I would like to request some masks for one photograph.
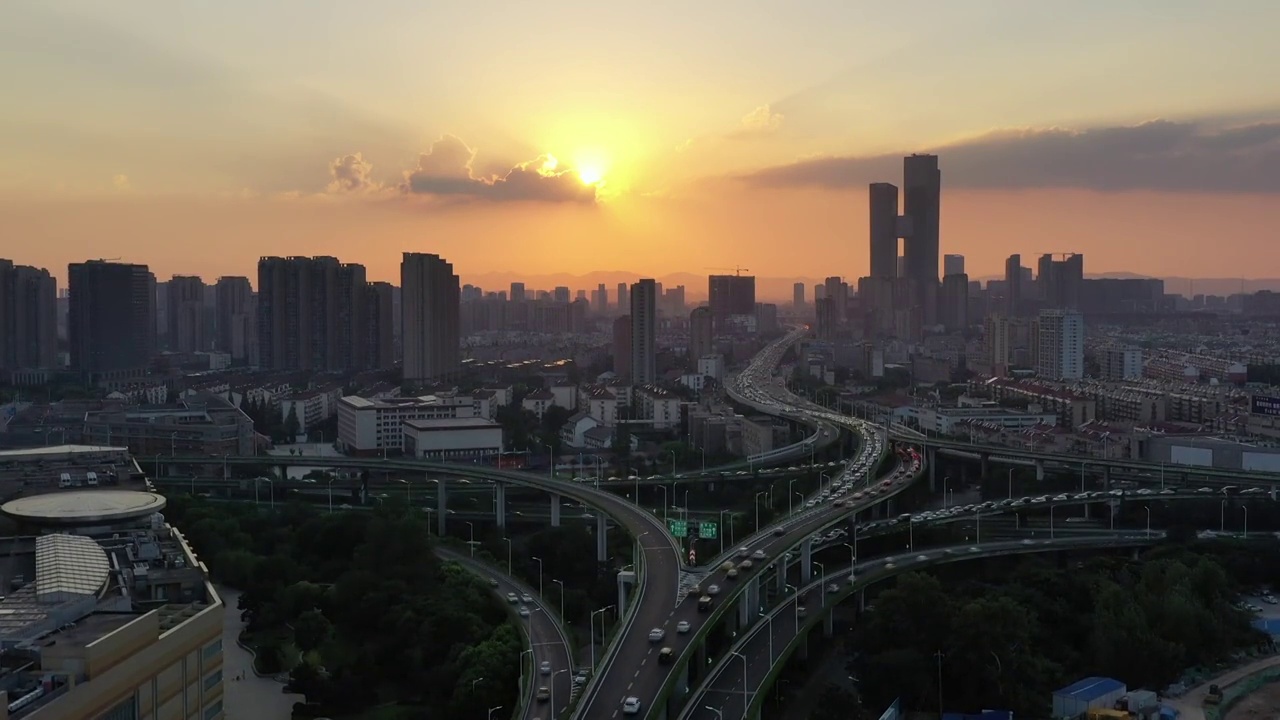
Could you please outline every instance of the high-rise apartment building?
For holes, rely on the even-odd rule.
[[[1041,312],[1038,318],[1036,356],[1037,360],[1037,375],[1054,380],[1078,380],[1084,378],[1084,321],[1082,313],[1073,310],[1049,309]]]
[[[897,277],[898,240],[901,235],[898,210],[899,202],[898,187],[889,183],[873,183],[869,185],[870,249],[870,277],[885,278]]]
[[[619,313],[626,314],[629,310],[630,305],[629,296],[629,286],[625,283],[618,283],[617,288],[617,308]]]
[[[71,367],[94,381],[124,381],[145,375],[156,350],[155,281],[147,266],[94,260],[68,265],[69,302],[68,327]]]
[[[1078,253],[1067,253],[1056,257],[1052,254],[1044,254],[1039,258],[1037,281],[1042,298],[1047,308],[1080,309],[1083,289],[1083,255]]]
[[[241,276],[225,276],[220,278],[215,285],[215,321],[217,337],[217,349],[230,355],[233,362],[239,364],[256,362],[254,349],[258,339],[256,327],[255,300],[249,278]]]
[[[167,345],[170,350],[182,353],[192,353],[209,349],[209,343],[205,336],[204,309],[205,284],[201,278],[193,276],[179,276],[175,275],[165,284],[167,300],[166,307]]]
[[[843,324],[846,320],[848,301],[848,285],[839,276],[827,277],[824,282],[825,292],[825,297],[831,301],[830,311],[832,314],[832,318],[837,325]]]
[[[713,275],[708,277],[708,304],[718,328],[732,316],[750,316],[754,314],[756,302],[755,295],[755,277],[738,275]]]
[[[565,286],[557,286],[553,292],[553,298],[555,302],[564,303],[569,303],[571,300],[571,289]],[[585,291],[579,291],[584,297],[585,295]]]
[[[617,377],[625,380],[631,377],[632,362],[631,341],[632,328],[630,315],[622,315],[615,319],[612,326],[612,348],[614,364],[614,372]]]
[[[653,279],[642,279],[630,286],[631,368],[632,384],[637,385],[651,384],[657,380],[656,357],[657,299],[658,295],[657,284]]]
[[[955,254],[947,254],[943,256],[943,277],[950,275],[958,275],[965,274],[965,259],[963,255]]]
[[[944,275],[940,297],[939,319],[945,327],[948,332],[961,332],[969,325],[968,301],[969,289],[968,276],[964,273]]]
[[[805,284],[802,282],[797,282],[793,284],[793,310],[800,313],[805,308],[806,302]]]
[[[365,270],[362,265],[341,263],[334,257],[264,257],[259,260],[257,318],[259,365],[264,368],[287,370],[346,371],[362,368],[364,334],[362,330]]]
[[[708,307],[700,306],[690,312],[690,333],[689,356],[694,363],[703,357],[714,353],[714,334],[712,314]]]
[[[396,360],[394,349],[394,317],[393,286],[386,282],[373,282],[365,284],[363,306],[365,314],[363,322],[364,339],[361,344],[365,356],[363,366],[370,369],[384,370],[393,368]]]
[[[403,348],[404,380],[414,382],[434,382],[455,377],[460,368],[459,279],[449,262],[434,254],[404,253],[401,265]]]
[[[8,260],[0,259],[0,370],[39,369],[54,369],[57,364],[58,319],[57,314],[57,282],[46,269],[15,264]]]
[[[1021,265],[1021,258],[1019,254],[1012,254],[1005,261],[1005,314],[1010,317],[1018,317],[1022,312],[1024,300],[1023,289],[1023,269]]]

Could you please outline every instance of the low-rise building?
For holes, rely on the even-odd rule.
[[[342,451],[354,454],[375,454],[403,450],[403,423],[407,420],[459,419],[475,417],[472,397],[446,394],[376,400],[355,396],[342,397],[338,404],[338,446]]]
[[[541,419],[549,407],[555,404],[556,397],[552,392],[545,390],[537,390],[526,395],[522,402],[523,409],[532,413]]]
[[[584,412],[579,412],[571,416],[562,427],[560,433],[561,443],[570,448],[587,448],[586,435],[589,431],[602,426],[601,422]]]
[[[626,405],[615,392],[613,388],[601,385],[588,385],[581,388],[579,392],[579,407],[596,420],[602,425],[610,427],[616,424],[620,409],[625,408]]]
[[[654,385],[644,385],[635,391],[637,419],[651,423],[653,428],[659,430],[670,429],[679,425],[681,417],[680,408],[680,399],[669,391]]]
[[[753,416],[743,420],[741,424],[742,453],[748,457],[754,457],[771,451],[775,448],[776,433],[772,419],[767,416]]]
[[[403,421],[402,438],[404,453],[415,458],[443,461],[481,459],[495,457],[501,454],[503,445],[501,426],[484,418],[468,417],[455,418],[409,419]]]
[[[298,421],[298,433],[306,434],[308,428],[336,416],[338,402],[342,397],[342,387],[336,384],[330,386],[293,393],[280,398],[280,415],[282,420],[287,422],[289,416],[292,412]]]
[[[83,445],[126,446],[133,455],[143,457],[162,454],[224,456],[253,455],[256,449],[253,421],[237,407],[219,397],[207,394],[191,396],[173,404],[128,406],[85,412],[80,441]]]
[[[984,424],[1007,430],[1027,428],[1042,424],[1055,424],[1058,420],[1057,414],[1049,412],[1032,412],[1002,407],[993,404],[985,407],[913,407],[908,409],[910,417],[914,419],[922,431],[947,435],[963,434],[968,426],[975,424]]]

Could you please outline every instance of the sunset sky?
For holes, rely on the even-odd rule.
[[[1280,3],[1262,0],[1140,0],[1055,3],[1008,0],[615,1],[439,0],[182,0],[5,0],[0,9],[0,255],[65,274],[66,263],[95,256],[150,264],[157,274],[252,275],[258,255],[329,254],[366,264],[373,279],[396,279],[400,251],[439,252],[464,275],[500,271],[522,274],[616,270],[652,275],[742,264],[759,276],[858,277],[867,270],[866,183],[901,180],[901,154],[938,152],[943,173],[942,252],[965,254],[973,275],[994,274],[1008,253],[1084,252],[1087,272],[1131,271],[1154,275],[1280,277],[1280,42]]]

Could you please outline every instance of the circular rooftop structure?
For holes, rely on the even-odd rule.
[[[0,506],[0,512],[20,521],[41,525],[65,526],[111,524],[146,517],[163,509],[166,504],[165,497],[155,493],[123,490],[87,490],[44,494],[15,499]]]

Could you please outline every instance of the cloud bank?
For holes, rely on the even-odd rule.
[[[1001,131],[929,150],[940,156],[946,186],[986,189],[1069,188],[1108,192],[1136,190],[1213,193],[1280,193],[1280,122],[1271,121],[1240,125],[1221,123],[1156,120],[1136,125],[1073,130],[1058,128]],[[896,182],[901,174],[901,155],[830,157],[808,159],[744,174],[739,179],[758,187],[790,187],[813,186],[843,188],[879,181]]]
[[[475,152],[460,139],[451,135],[445,135],[434,143],[429,151],[420,155],[417,169],[405,172],[400,188],[403,193],[474,198],[495,201],[575,202],[591,203],[596,201],[596,187],[582,183],[575,171],[559,168],[554,156],[545,155],[528,162],[515,165],[503,175],[480,177],[474,176],[472,165]]]

